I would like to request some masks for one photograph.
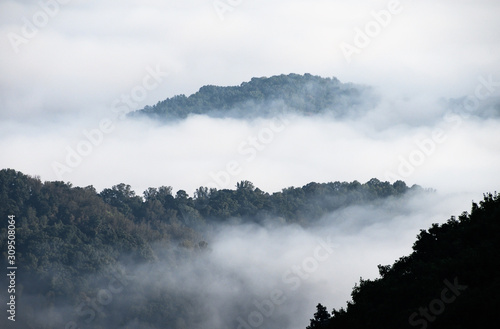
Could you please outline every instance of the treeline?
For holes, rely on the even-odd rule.
[[[150,230],[142,229],[145,238],[154,240],[163,239],[174,240],[190,239],[195,231],[183,232],[172,228],[177,227],[199,228],[210,223],[252,221],[259,221],[263,219],[272,219],[284,222],[306,225],[326,214],[343,207],[355,204],[361,204],[379,199],[401,196],[409,191],[418,191],[423,189],[417,185],[410,187],[400,180],[394,183],[382,182],[374,178],[363,184],[356,181],[350,182],[310,183],[301,187],[288,187],[279,192],[270,194],[261,190],[248,181],[238,182],[235,190],[199,187],[191,198],[185,190],[179,190],[174,194],[171,187],[148,188],[141,196],[135,194],[130,185],[119,184],[98,193],[93,186],[83,187],[72,187],[70,183],[58,182],[41,182],[38,178],[33,178],[11,169],[0,170],[0,200],[2,213],[16,214],[23,219],[23,223],[31,225],[37,223],[43,226],[55,224],[80,226],[86,234],[98,234],[109,220],[122,221],[121,226],[128,231],[135,230],[137,225],[147,223]]]
[[[18,267],[16,292],[17,310],[16,326],[24,328],[105,328],[118,327],[134,319],[150,316],[153,311],[168,320],[176,312],[176,317],[185,314],[190,301],[184,301],[181,296],[167,296],[161,300],[163,307],[156,305],[160,301],[153,299],[146,301],[140,300],[141,293],[136,286],[127,287],[127,294],[131,300],[125,304],[125,312],[120,314],[123,310],[117,302],[104,313],[98,313],[106,302],[96,303],[100,291],[107,288],[113,278],[127,277],[128,264],[142,264],[153,263],[159,258],[175,267],[178,259],[200,252],[205,247],[199,233],[181,223],[174,211],[164,218],[135,217],[126,211],[137,200],[131,191],[123,204],[119,203],[118,194],[123,192],[119,187],[115,188],[117,198],[109,197],[107,190],[100,194],[91,186],[83,188],[60,182],[44,182],[12,170],[1,170],[0,175],[0,215],[6,223],[7,215],[14,215],[16,222],[16,263]],[[0,244],[2,248],[2,265],[6,268],[7,236],[6,231],[7,225],[3,225],[0,234]],[[0,327],[7,328],[6,317],[0,319]],[[1,281],[3,287],[9,286],[4,277]],[[114,283],[112,287],[123,289],[123,285]],[[148,203],[144,203],[143,207],[147,216]],[[3,301],[6,297],[5,292],[0,293]],[[130,307],[136,302],[138,307]],[[97,306],[92,308],[92,301]]]
[[[68,309],[72,319],[77,321],[79,328],[103,328],[116,327],[137,319],[152,326],[163,321],[181,324],[196,318],[198,307],[196,300],[182,294],[151,292],[150,296],[156,296],[145,300],[140,286],[127,289],[127,302],[113,304],[104,317],[92,313],[88,306],[77,308],[97,297],[113,273],[123,273],[128,265],[153,264],[159,259],[174,269],[181,259],[190,259],[210,250],[206,236],[212,227],[220,223],[258,222],[262,220],[307,225],[331,211],[342,207],[400,196],[411,191],[421,190],[418,186],[408,187],[401,180],[393,184],[373,179],[363,185],[358,182],[311,183],[299,188],[291,187],[273,194],[265,193],[246,180],[238,183],[235,190],[198,188],[192,197],[182,190],[174,194],[171,187],[148,188],[141,197],[136,195],[129,185],[120,184],[99,192],[93,187],[75,187],[63,182],[44,182],[11,169],[0,170],[0,216],[7,221],[7,216],[14,215],[16,220],[16,256],[19,267],[17,294],[19,315],[17,323],[26,328],[52,328],[66,321],[57,310]],[[3,225],[0,234],[0,243],[3,253],[2,264],[7,267],[7,225]],[[91,325],[85,326],[88,319],[93,320]],[[42,309],[44,321],[40,320]],[[173,325],[179,329],[183,325]]]
[[[380,278],[373,280],[360,280],[351,293],[352,300],[347,303],[347,307],[330,312],[320,303],[308,329],[321,329],[420,328],[452,328],[459,329],[488,327],[497,322],[497,312],[500,306],[500,195],[484,194],[484,199],[479,204],[473,203],[471,213],[464,212],[458,218],[452,217],[443,225],[434,224],[427,230],[421,230],[413,247],[413,251],[410,255],[402,257],[392,265],[379,266]]]
[[[224,87],[211,85],[201,87],[199,91],[187,97],[182,94],[159,102],[153,106],[147,106],[143,109],[130,114],[136,117],[143,115],[163,120],[182,119],[193,114],[204,114],[216,117],[236,117],[251,118],[281,114],[285,112],[293,112],[306,115],[328,112],[340,117],[359,112],[364,110],[362,105],[369,101],[373,104],[374,98],[369,87],[341,82],[335,78],[324,78],[307,74],[301,75],[293,74],[268,77],[253,78],[248,82],[244,82],[240,85]]]

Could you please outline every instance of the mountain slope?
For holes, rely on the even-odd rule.
[[[153,106],[147,106],[143,109],[132,113],[131,117],[146,116],[166,120],[181,119],[193,114],[204,114],[216,117],[237,117],[252,118],[279,114],[285,112],[293,112],[308,115],[312,115],[325,112],[331,113],[338,117],[354,114],[364,110],[364,104],[370,100],[373,107],[375,100],[368,87],[346,83],[341,83],[337,78],[324,78],[307,74],[301,75],[293,74],[269,77],[255,78],[238,86],[223,87],[210,85],[201,87],[199,91],[187,97],[183,95],[178,95],[159,102]]]
[[[500,252],[500,195],[487,194],[479,204],[473,203],[471,214],[464,212],[457,219],[453,217],[442,225],[435,224],[427,230],[422,230],[413,246],[413,253],[408,256],[402,257],[391,266],[378,266],[381,278],[374,280],[360,280],[360,284],[355,286],[352,292],[352,301],[348,302],[347,309],[334,310],[331,318],[323,312],[323,306],[318,304],[318,311],[309,328],[339,329],[402,328],[464,328],[488,327],[497,321],[496,313],[500,306],[500,260],[498,256]]]
[[[127,277],[126,269],[142,267],[146,264],[164,264],[176,274],[180,264],[195,263],[211,248],[204,240],[211,242],[209,231],[218,224],[257,223],[263,219],[274,220],[275,224],[294,223],[307,225],[328,212],[350,205],[380,201],[390,197],[397,198],[409,192],[422,190],[416,186],[409,188],[402,181],[392,184],[373,179],[363,185],[358,182],[311,183],[299,188],[290,187],[273,194],[265,193],[247,181],[240,182],[235,190],[197,189],[194,199],[181,189],[173,196],[171,187],[150,188],[144,192],[144,197],[137,196],[128,185],[121,184],[105,189],[99,193],[91,186],[83,188],[60,182],[44,182],[11,169],[0,170],[0,217],[6,221],[9,215],[15,215],[16,235],[16,260],[20,270],[17,275],[18,326],[25,328],[46,328],[65,327],[68,321],[73,321],[81,328],[116,328],[136,320],[149,324],[147,328],[164,328],[163,323],[172,323],[172,328],[185,328],[180,323],[192,324],[207,318],[207,313],[196,294],[190,295],[177,290],[174,285],[158,288],[154,286],[155,280],[139,280],[142,284],[127,287],[126,292],[114,294],[115,302],[110,306],[98,293],[121,290],[118,284],[109,285],[117,277]],[[7,223],[0,228],[0,244],[3,255],[1,264],[7,268]],[[91,301],[101,297],[101,307],[106,310],[105,317],[92,309]],[[6,288],[0,295],[4,301],[8,297]],[[165,271],[160,269],[155,272],[160,278]],[[1,328],[6,320],[4,316],[0,321]],[[4,288],[9,285],[4,275]]]

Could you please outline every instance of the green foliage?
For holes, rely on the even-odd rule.
[[[81,295],[95,295],[98,288],[102,286],[102,272],[119,265],[124,261],[140,264],[153,261],[159,257],[153,250],[151,242],[162,241],[164,245],[184,239],[198,243],[202,239],[192,229],[173,224],[167,220],[175,217],[175,213],[168,212],[146,221],[144,216],[154,211],[152,206],[136,196],[129,186],[122,184],[97,194],[93,187],[82,188],[59,182],[48,182],[42,183],[39,179],[30,177],[14,170],[0,170],[0,216],[5,219],[11,214],[16,216],[16,254],[17,262],[22,269],[18,273],[18,282],[22,282],[24,294],[39,296],[41,306],[49,302],[55,305],[77,305],[81,300]],[[7,226],[3,224],[0,233],[0,244],[2,248],[2,265],[7,266]],[[34,317],[27,307],[23,318]],[[22,298],[23,293],[18,293],[18,298]]]
[[[388,328],[413,328],[418,325],[422,328],[460,328],[484,327],[496,322],[496,311],[500,306],[499,298],[500,294],[500,261],[498,255],[500,251],[500,195],[486,194],[479,204],[473,203],[471,214],[464,212],[458,218],[452,217],[443,225],[434,224],[427,230],[421,230],[413,247],[413,252],[408,256],[402,257],[391,266],[379,266],[380,278],[375,280],[361,280],[352,291],[352,301],[348,303],[346,309],[334,310],[326,328],[340,329],[345,328],[353,329]],[[411,315],[419,312],[430,305],[431,301],[442,298],[441,292],[446,288],[445,280],[452,282],[456,281],[468,287],[452,303],[446,304],[443,313],[429,318],[426,322],[409,321]]]
[[[143,109],[133,113],[133,117],[143,115],[166,120],[186,118],[189,114],[205,114],[216,117],[245,117],[249,118],[273,115],[290,111],[306,115],[312,115],[324,112],[330,112],[339,117],[358,112],[362,110],[362,104],[369,100],[374,101],[369,88],[362,86],[350,84],[344,84],[335,78],[323,78],[306,74],[302,75],[294,74],[269,77],[253,78],[248,82],[243,82],[240,86],[222,87],[210,85],[201,87],[199,91],[187,97],[183,95],[178,95],[160,102],[153,106],[147,106]]]
[[[307,225],[331,211],[348,205],[366,202],[391,196],[397,197],[411,190],[402,182],[391,184],[373,179],[363,185],[358,182],[311,183],[299,188],[291,187],[270,195],[257,188],[250,181],[240,181],[235,190],[198,188],[192,198],[186,191],[180,190],[173,195],[171,187],[147,188],[142,197],[135,194],[130,185],[118,184],[99,193],[91,186],[83,188],[60,182],[44,182],[11,169],[0,170],[0,219],[12,214],[16,216],[16,256],[23,269],[19,274],[18,282],[23,282],[23,293],[36,296],[38,302],[32,305],[76,306],[94,296],[106,285],[111,269],[117,270],[130,263],[136,265],[149,263],[153,264],[160,259],[174,269],[181,259],[195,258],[198,253],[211,250],[203,236],[216,224],[222,222],[258,222],[263,219]],[[92,327],[112,327],[117,325],[116,321],[142,321],[146,323],[162,321],[176,322],[180,319],[192,319],[196,303],[192,297],[151,291],[147,296],[154,296],[144,301],[144,291],[147,287],[130,287],[127,293],[131,307],[124,312],[121,308],[112,308],[107,311],[107,319],[101,316]],[[6,266],[7,226],[1,226],[0,237],[3,255],[2,265]],[[28,308],[24,312],[27,319],[36,319],[34,313],[37,307]],[[55,314],[49,322],[58,320]],[[25,327],[34,326],[28,322]]]

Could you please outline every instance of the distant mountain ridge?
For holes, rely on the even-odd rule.
[[[237,86],[227,86],[227,87],[208,85],[201,87],[199,91],[187,97],[183,94],[174,96],[159,102],[153,106],[147,106],[143,109],[131,113],[130,116],[135,117],[145,116],[162,120],[184,119],[190,115],[203,114],[215,117],[231,117],[248,118],[263,117],[290,112],[307,115],[312,115],[328,112],[337,117],[343,117],[363,111],[366,101],[375,99],[369,87],[350,83],[342,83],[336,78],[324,78],[306,73],[302,75],[296,74],[280,75],[269,77],[252,78],[249,82],[244,82]]]

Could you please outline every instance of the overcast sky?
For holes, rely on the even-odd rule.
[[[437,88],[443,96],[460,96],[475,88],[477,76],[498,72],[500,2],[492,0],[465,1],[447,0],[400,1],[398,6],[389,5],[390,1],[319,1],[208,0],[174,1],[149,0],[97,1],[59,0],[57,9],[46,9],[52,16],[45,14],[39,3],[50,3],[56,0],[18,1],[1,0],[0,5],[0,103],[2,118],[23,117],[35,113],[101,110],[142,81],[148,66],[159,67],[170,75],[140,105],[152,104],[179,93],[191,94],[204,84],[235,85],[254,77],[291,73],[309,73],[324,76],[335,76],[344,81],[369,84],[404,93],[435,93]],[[375,18],[370,14],[391,8],[397,8],[386,27],[374,31],[369,45],[352,55],[348,64],[340,46],[343,42],[355,46],[356,28],[363,30]],[[220,4],[219,13],[215,8],[215,4]],[[36,28],[30,28],[26,20]]]
[[[236,151],[240,144],[266,127],[267,122],[226,124],[216,120],[194,119],[172,128],[131,127],[117,119],[112,110],[114,104],[147,83],[148,89],[127,110],[138,109],[180,93],[192,94],[205,84],[237,85],[254,77],[293,73],[308,73],[373,86],[384,97],[376,112],[362,121],[341,125],[323,122],[318,126],[310,121],[293,120],[284,132],[276,135],[273,143],[233,180],[249,178],[268,190],[315,181],[385,179],[415,149],[414,136],[430,137],[435,128],[444,128],[447,137],[454,135],[434,158],[435,167],[428,161],[405,179],[411,183],[444,186],[459,184],[442,176],[456,160],[457,148],[461,147],[470,154],[481,154],[482,164],[475,158],[454,173],[478,182],[472,171],[498,166],[496,123],[479,132],[484,123],[466,119],[461,126],[443,120],[441,109],[435,107],[437,99],[473,95],[481,77],[500,81],[499,53],[500,1],[320,1],[239,1],[235,0],[149,1],[11,1],[1,0],[0,5],[0,130],[1,168],[9,167],[50,180],[59,179],[53,169],[54,162],[65,163],[70,148],[74,149],[85,137],[81,131],[98,128],[103,119],[111,119],[116,129],[74,170],[61,179],[80,185],[94,185],[101,188],[122,182],[130,183],[140,192],[149,185],[169,185],[192,192],[196,186],[205,185],[234,158],[242,164],[246,159]],[[419,129],[406,129],[417,121],[423,123]],[[478,189],[493,188],[484,182]],[[492,94],[498,95],[498,85]],[[283,171],[284,162],[290,167]]]

